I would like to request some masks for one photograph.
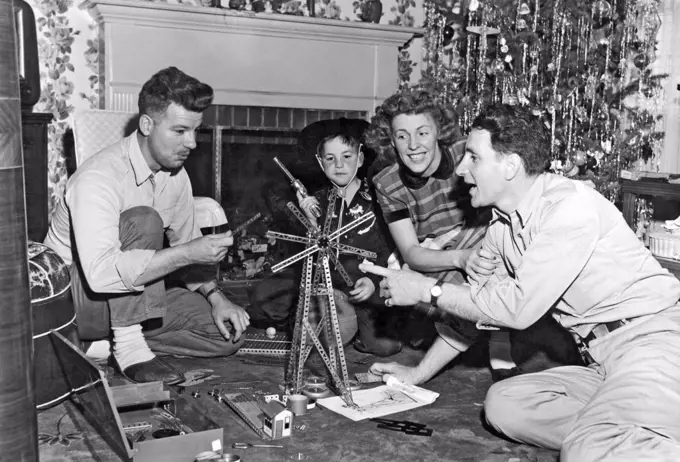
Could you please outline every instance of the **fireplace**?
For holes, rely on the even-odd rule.
[[[320,170],[314,160],[298,149],[297,140],[299,133],[306,125],[319,120],[342,117],[353,118],[367,118],[366,112],[224,105],[215,105],[208,109],[204,115],[203,127],[198,137],[198,146],[185,165],[191,179],[195,195],[219,198],[229,220],[237,225],[258,213],[266,214],[270,211],[265,203],[267,194],[266,187],[278,184],[290,189],[287,178],[272,160],[275,156],[312,190],[318,187]]]
[[[258,233],[267,228],[286,232],[285,201],[295,199],[292,189],[272,159],[276,155],[309,189],[314,190],[324,178],[313,159],[306,158],[297,149],[298,132],[311,122],[334,117],[367,118],[378,104],[395,91],[398,83],[398,49],[423,30],[408,27],[264,13],[238,12],[226,9],[123,0],[87,0],[81,4],[97,22],[100,40],[99,77],[103,109],[135,111],[139,89],[156,70],[173,65],[211,85],[215,91],[214,106],[204,115],[205,128],[199,134],[199,146],[186,163],[196,195],[212,196],[223,205],[232,226],[237,226],[258,212],[266,216],[248,229]],[[280,219],[275,226],[270,221]]]
[[[300,250],[296,245],[293,249],[283,243],[272,245],[265,236],[267,229],[296,234],[305,234],[303,229],[286,206],[289,201],[297,201],[288,179],[273,160],[275,156],[303,183],[311,194],[327,183],[313,156],[298,148],[298,137],[302,128],[315,121],[333,118],[367,118],[366,112],[352,111],[222,105],[214,105],[204,113],[203,127],[199,132],[196,149],[184,165],[191,179],[195,195],[219,198],[229,221],[231,230],[260,213],[260,218],[241,233],[234,254],[226,260],[223,273],[227,278],[251,277],[265,270],[270,262],[286,257],[290,252]]]

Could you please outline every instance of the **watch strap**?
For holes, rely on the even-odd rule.
[[[211,295],[216,292],[224,293],[219,285],[215,285],[214,287],[207,292],[205,294],[205,298],[208,299],[210,295]]]
[[[440,275],[433,287],[431,288],[430,293],[431,291],[431,296],[430,303],[433,307],[438,308],[437,301],[438,303],[439,296],[436,296],[432,294],[432,288],[436,287],[440,287],[443,285],[444,281],[444,274]]]

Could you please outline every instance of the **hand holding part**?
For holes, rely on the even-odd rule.
[[[321,216],[321,212],[318,200],[312,196],[304,196],[298,192],[296,195],[301,209],[307,214],[317,218]]]
[[[210,264],[217,263],[223,260],[229,249],[233,244],[233,235],[231,231],[217,234],[209,234],[195,239],[190,242],[192,260],[197,264]]]

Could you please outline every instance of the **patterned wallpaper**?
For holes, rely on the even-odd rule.
[[[63,138],[69,126],[68,118],[74,110],[99,107],[97,66],[99,57],[97,45],[98,41],[97,32],[94,22],[88,13],[77,7],[82,0],[27,0],[34,10],[36,16],[42,91],[40,100],[34,108],[34,112],[48,112],[53,114],[54,120],[48,130],[48,163],[49,205],[50,215],[61,196],[67,177],[64,155]],[[382,0],[383,13],[379,23],[411,26],[421,26],[423,19],[422,0]],[[340,20],[358,20],[362,7],[369,0],[317,0],[316,9],[317,15]],[[420,61],[420,45],[415,41],[404,54],[416,63]],[[152,0],[161,3],[181,3],[197,5],[209,0]],[[411,82],[417,81],[417,71],[411,74]],[[299,1],[292,0],[285,3],[299,5]],[[222,0],[223,5],[228,0]]]

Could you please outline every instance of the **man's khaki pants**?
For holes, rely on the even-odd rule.
[[[142,292],[134,292],[123,294],[106,294],[94,293],[87,284],[78,265],[74,263],[71,268],[72,293],[80,337],[84,340],[96,340],[109,338],[112,327],[122,327],[137,324],[142,325],[147,343],[154,353],[203,357],[227,356],[237,351],[244,341],[244,336],[237,342],[225,340],[215,324],[211,312],[211,305],[202,295],[179,287],[166,288],[163,279],[147,285]],[[149,207],[135,207],[122,213],[120,221],[120,238],[122,250],[137,249],[162,249],[164,231],[162,220],[156,211]]]
[[[488,392],[485,403],[486,420],[498,431],[517,441],[561,451],[561,462],[617,461],[636,461],[675,462],[680,460],[680,307],[676,305],[657,314],[637,319],[611,333],[592,342],[589,351],[596,363],[589,367],[567,366],[511,378],[494,384]]]

